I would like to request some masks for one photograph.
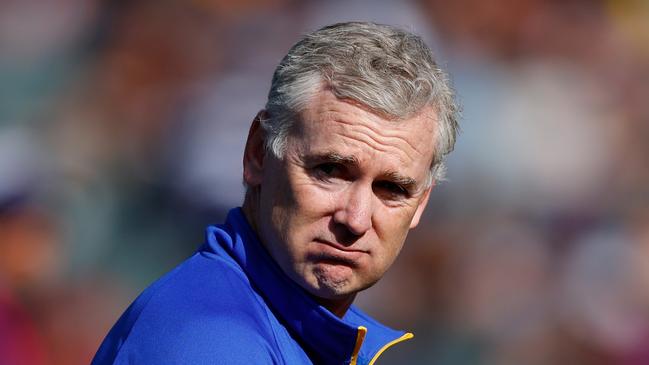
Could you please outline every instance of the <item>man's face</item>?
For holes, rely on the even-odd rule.
[[[435,114],[430,110],[404,121],[389,121],[353,104],[339,100],[329,92],[323,91],[316,96],[297,120],[288,138],[286,152],[281,160],[269,154],[260,159],[258,174],[249,167],[243,169],[247,184],[259,187],[258,208],[255,221],[259,236],[271,255],[287,275],[314,296],[332,300],[349,298],[378,281],[396,258],[410,229],[416,226],[427,202],[430,187],[425,185],[433,155]]]

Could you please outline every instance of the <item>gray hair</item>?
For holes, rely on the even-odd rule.
[[[427,185],[445,176],[444,157],[453,150],[459,127],[457,122],[459,110],[447,74],[437,66],[431,51],[420,37],[392,26],[363,22],[350,22],[330,25],[308,34],[291,48],[275,70],[266,106],[265,117],[261,119],[261,125],[267,134],[266,149],[281,159],[285,151],[288,133],[298,113],[305,109],[311,98],[325,87],[340,99],[351,99],[390,119],[401,120],[412,116],[429,106],[437,113],[437,126],[436,145]]]

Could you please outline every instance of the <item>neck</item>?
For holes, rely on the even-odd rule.
[[[316,302],[324,307],[338,317],[342,319],[349,308],[352,304],[355,298],[355,294],[349,296],[342,299],[330,299],[315,297],[313,297]]]
[[[242,206],[242,210],[246,219],[253,230],[256,233],[263,245],[263,241],[260,236],[257,223],[256,211],[254,195],[255,193],[251,191],[247,191],[245,195],[244,201]]]

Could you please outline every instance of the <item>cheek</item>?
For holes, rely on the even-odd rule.
[[[403,245],[409,230],[412,214],[396,213],[382,212],[378,216],[383,217],[378,221],[377,221],[374,228],[380,243],[380,260],[388,265],[392,263],[400,251]]]
[[[260,194],[260,208],[261,236],[269,240],[272,248],[276,249],[282,246],[279,242],[285,242],[287,235],[287,229],[290,225],[291,208],[293,205],[294,197],[289,185],[287,173],[277,161],[270,161],[268,168],[265,172]]]
[[[275,186],[275,192],[267,191],[271,201],[269,206],[270,214],[274,226],[278,231],[279,238],[288,245],[291,250],[300,250],[304,241],[309,239],[313,234],[325,229],[328,223],[326,217],[332,209],[335,198],[317,186],[304,179],[288,178],[282,183]]]
[[[402,209],[384,208],[376,215],[377,219],[375,226],[375,229],[380,239],[391,242],[396,241],[403,241],[408,233],[411,222],[414,215],[414,209]]]
[[[292,187],[295,208],[299,213],[299,218],[310,220],[317,219],[325,215],[334,211],[339,194],[324,189],[311,181],[297,181]]]

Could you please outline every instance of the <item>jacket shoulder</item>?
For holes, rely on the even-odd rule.
[[[142,293],[121,317],[105,339],[92,365],[112,364],[226,363],[230,364],[249,363],[278,363],[275,356],[276,344],[274,332],[269,320],[269,311],[262,299],[254,290],[246,276],[232,260],[214,255],[208,255],[199,252],[154,283]]]
[[[124,344],[117,355],[113,364],[162,364],[213,364],[217,363],[230,364],[279,364],[278,354],[273,345],[273,340],[259,331],[255,324],[238,316],[228,316],[224,315],[217,317],[213,316],[205,318],[195,317],[190,321],[183,322],[181,326],[174,325],[172,331],[149,332],[145,337],[142,333],[130,338]]]

